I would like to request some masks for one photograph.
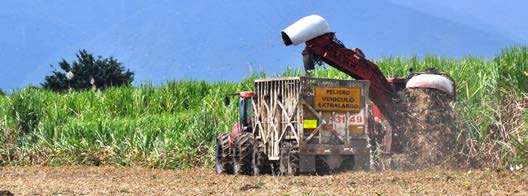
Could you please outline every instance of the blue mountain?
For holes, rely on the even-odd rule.
[[[53,70],[49,65],[56,65],[62,59],[73,61],[78,50],[83,49],[103,57],[114,56],[136,73],[136,83],[151,81],[155,84],[185,78],[213,81],[238,81],[253,71],[264,71],[271,74],[282,72],[287,66],[296,67],[303,65],[300,54],[304,46],[286,47],[282,45],[280,30],[302,17],[312,14],[318,14],[326,18],[335,34],[346,46],[361,48],[369,58],[378,58],[382,56],[404,56],[429,54],[452,57],[471,55],[492,58],[505,46],[524,42],[510,33],[491,28],[480,28],[467,22],[459,11],[460,17],[443,16],[437,11],[431,13],[409,5],[387,1],[339,1],[331,3],[326,1],[228,1],[124,1],[42,1],[5,1],[0,8],[0,24],[4,27],[0,34],[0,79],[0,88],[11,89],[23,87],[29,84],[37,85]]]

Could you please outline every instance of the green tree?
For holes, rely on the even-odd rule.
[[[85,50],[80,50],[78,54],[76,54],[77,60],[70,64],[64,59],[59,63],[59,67],[63,70],[61,72],[54,68],[53,74],[45,77],[45,82],[41,84],[43,88],[59,92],[65,92],[69,90],[95,89],[94,88],[105,90],[103,89],[113,86],[131,85],[133,79],[134,73],[127,69],[126,70],[118,60],[112,57],[103,59],[99,55],[97,59]]]

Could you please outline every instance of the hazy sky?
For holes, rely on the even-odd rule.
[[[514,45],[525,45],[528,41],[528,24],[524,21],[528,16],[525,10],[528,6],[528,1],[515,0],[511,1],[479,1],[475,0],[457,1],[453,0],[435,1],[431,0],[337,1],[207,1],[203,0],[183,1],[153,1],[123,0],[119,1],[85,0],[72,1],[62,0],[5,0],[0,7],[0,68],[0,89],[22,88],[30,84],[39,85],[52,70],[51,65],[56,65],[62,59],[72,62],[78,50],[85,49],[92,53],[106,57],[113,56],[136,73],[135,84],[150,81],[157,85],[168,80],[191,79],[214,81],[237,81],[249,75],[250,71],[264,71],[270,74],[282,72],[287,66],[296,67],[303,65],[300,53],[304,46],[286,47],[282,45],[280,31],[301,17],[312,14],[318,14],[326,18],[332,30],[347,47],[360,47],[370,59],[383,56],[421,56],[430,54],[458,58],[470,55],[488,58],[496,56],[503,47]]]

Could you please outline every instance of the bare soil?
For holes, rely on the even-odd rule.
[[[33,166],[29,167],[0,167],[0,192],[9,192],[15,195],[203,195],[207,194],[266,195],[398,195],[406,194],[461,195],[480,195],[484,194],[499,195],[528,195],[528,171],[474,170],[453,170],[431,169],[416,171],[350,172],[324,176],[299,176],[295,177],[255,176],[216,175],[213,168],[198,168],[175,170],[166,170],[131,167],[64,166],[56,167],[46,167]]]

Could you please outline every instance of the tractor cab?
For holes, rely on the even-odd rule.
[[[250,91],[244,91],[239,93],[233,94],[229,94],[231,95],[240,97],[239,102],[239,121],[235,125],[232,130],[232,134],[237,134],[241,132],[252,132],[252,99],[254,95],[254,92]],[[229,97],[226,97],[224,101],[226,105],[229,105],[230,103]]]

